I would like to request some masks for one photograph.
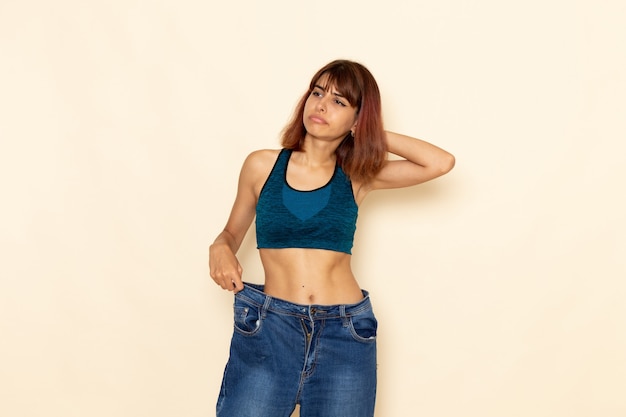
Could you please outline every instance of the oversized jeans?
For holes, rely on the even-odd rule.
[[[289,417],[298,402],[301,417],[373,417],[376,389],[376,336],[377,324],[367,291],[363,291],[364,298],[359,303],[343,305],[301,305],[268,296],[261,285],[245,284],[244,289],[235,295],[234,308],[234,329],[230,351],[217,404],[217,417]]]

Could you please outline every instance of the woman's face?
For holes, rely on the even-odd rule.
[[[347,99],[339,93],[333,85],[328,85],[326,81],[327,76],[323,75],[316,83],[305,104],[303,120],[308,136],[320,139],[329,140],[343,139],[349,132],[355,128],[357,117],[357,109],[349,103]]]

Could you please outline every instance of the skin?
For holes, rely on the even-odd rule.
[[[362,292],[351,268],[351,258],[349,254],[319,249],[288,248],[284,249],[259,249],[260,257],[265,271],[265,292],[272,296],[300,304],[316,304],[325,305],[354,303],[362,299]],[[307,131],[302,152],[293,152],[287,170],[287,182],[294,188],[301,190],[311,190],[323,186],[331,179],[335,166],[335,151],[345,136],[356,128],[357,110],[331,86],[326,92],[321,86],[325,85],[323,77],[306,101],[303,121]],[[277,158],[279,150],[260,150],[252,153],[247,157],[241,170],[236,198],[226,226],[209,248],[209,265],[211,278],[222,288],[236,293],[243,289],[242,267],[237,259],[236,254],[255,216],[255,209],[260,192]],[[360,204],[369,193],[376,190],[413,186],[433,179],[446,173],[454,167],[455,159],[451,154],[425,141],[392,132],[385,132],[388,150],[402,159],[388,161],[372,181],[366,184],[353,181],[353,190],[356,202]]]

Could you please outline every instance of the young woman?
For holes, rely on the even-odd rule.
[[[217,407],[217,417],[288,417],[299,403],[301,417],[373,417],[376,388],[376,321],[367,292],[361,289],[351,269],[351,253],[359,204],[371,191],[416,185],[445,174],[454,167],[454,156],[425,141],[383,130],[379,89],[371,73],[360,63],[339,59],[326,65],[314,75],[293,116],[283,133],[281,150],[262,150],[251,153],[244,162],[232,211],[225,227],[210,247],[209,262],[211,278],[222,288],[234,292],[234,331]],[[264,286],[242,282],[242,268],[235,256],[255,216],[258,247],[265,274]],[[387,161],[388,151],[402,158]]]

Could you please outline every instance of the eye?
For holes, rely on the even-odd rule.
[[[335,99],[335,103],[343,107],[346,107],[347,105],[345,103],[338,99]]]
[[[311,93],[311,95],[316,97],[320,97],[322,96],[321,92],[320,92],[317,90],[313,90]]]

